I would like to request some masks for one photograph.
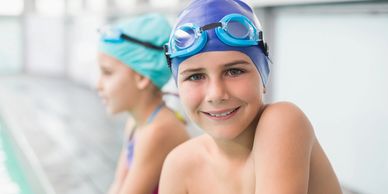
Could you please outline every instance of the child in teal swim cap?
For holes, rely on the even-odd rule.
[[[337,194],[341,193],[337,178],[314,133],[313,128],[305,114],[295,105],[289,102],[265,104],[263,98],[267,84],[269,71],[268,62],[268,50],[263,38],[263,31],[251,7],[239,0],[195,0],[180,15],[165,49],[175,79],[183,106],[190,119],[206,132],[205,134],[184,143],[172,151],[167,158],[163,167],[160,188],[160,194],[202,194],[206,193],[217,194],[281,194],[324,193]]]
[[[125,129],[125,140],[117,166],[115,178],[109,190],[109,194],[142,193],[154,194],[158,192],[158,184],[163,162],[168,153],[175,147],[189,138],[185,129],[185,125],[181,118],[176,116],[175,112],[168,108],[163,101],[161,89],[170,78],[170,72],[165,61],[162,45],[166,43],[171,29],[165,18],[157,14],[149,14],[130,19],[119,23],[113,26],[100,29],[101,37],[99,53],[99,63],[101,74],[98,84],[98,90],[101,97],[104,101],[108,111],[113,114],[121,112],[127,112],[131,114]]]

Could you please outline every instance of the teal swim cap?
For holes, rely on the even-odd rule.
[[[101,52],[117,59],[138,73],[150,79],[160,90],[164,85],[170,79],[171,73],[166,62],[164,52],[163,50],[153,49],[136,42],[136,40],[153,45],[162,47],[168,41],[171,30],[171,27],[168,21],[162,16],[158,14],[148,14],[129,19],[129,20],[122,21],[113,26],[114,29],[118,30],[123,34],[135,39],[135,42],[126,40],[118,41],[108,41],[102,37],[99,45],[99,49]]]

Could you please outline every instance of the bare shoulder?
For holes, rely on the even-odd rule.
[[[178,146],[169,153],[165,161],[163,166],[159,190],[161,194],[176,193],[187,193],[187,190],[189,182],[189,178],[196,170],[200,169],[200,166],[203,162],[203,154],[204,150],[203,141],[204,136],[199,136],[183,143]]]
[[[160,116],[156,117],[154,121],[148,126],[144,136],[144,138],[148,144],[154,144],[155,146],[159,146],[164,145],[168,147],[172,146],[174,147],[183,142],[189,139],[189,136],[186,130],[183,122],[179,121],[171,111],[167,110],[162,110]]]
[[[255,167],[256,185],[256,193],[307,193],[309,181],[309,170],[311,154],[315,139],[313,128],[302,110],[292,103],[286,102],[281,102],[272,104],[266,106],[262,113],[257,126],[255,135],[253,151]]]
[[[257,127],[256,137],[260,137],[260,135],[266,135],[274,133],[278,135],[281,134],[286,135],[293,134],[294,137],[307,138],[307,140],[311,140],[315,137],[313,128],[309,120],[303,111],[299,107],[294,104],[290,102],[277,102],[266,106],[261,115],[261,117]]]
[[[278,116],[288,116],[292,115],[299,116],[304,116],[304,114],[302,110],[296,105],[290,102],[282,101],[284,102],[277,102],[272,104],[268,104],[265,108],[262,114],[262,117],[266,117],[271,116],[269,117]]]
[[[166,114],[160,114],[149,124],[140,129],[136,133],[135,160],[143,162],[147,164],[155,163],[161,167],[166,157],[175,147],[188,140],[189,136],[186,131],[183,124],[176,120],[166,118]]]
[[[166,162],[165,160],[166,165],[170,165],[174,168],[187,172],[194,169],[199,165],[201,164],[204,159],[203,154],[204,156],[205,149],[206,149],[204,145],[205,134],[200,136],[196,137],[189,140],[181,144],[171,151],[167,157]]]
[[[185,129],[186,127],[184,123],[178,119],[174,112],[171,110],[167,108],[161,111],[161,115],[155,119],[156,122],[152,125],[157,128],[161,128],[164,129],[158,132],[161,133],[168,135],[175,134],[175,136],[178,135],[188,135]]]

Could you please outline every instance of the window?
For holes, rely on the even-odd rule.
[[[44,15],[57,16],[63,15],[65,10],[65,4],[64,0],[35,0],[36,2],[36,11],[39,13]]]
[[[93,12],[103,12],[105,9],[107,5],[107,4],[106,0],[87,0],[87,9]]]
[[[16,15],[14,16],[20,15],[23,11],[24,4],[23,0],[0,0],[0,15]]]

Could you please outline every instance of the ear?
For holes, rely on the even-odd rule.
[[[140,74],[135,72],[135,81],[136,87],[140,90],[147,88],[148,85],[152,83],[151,82],[150,79]]]

